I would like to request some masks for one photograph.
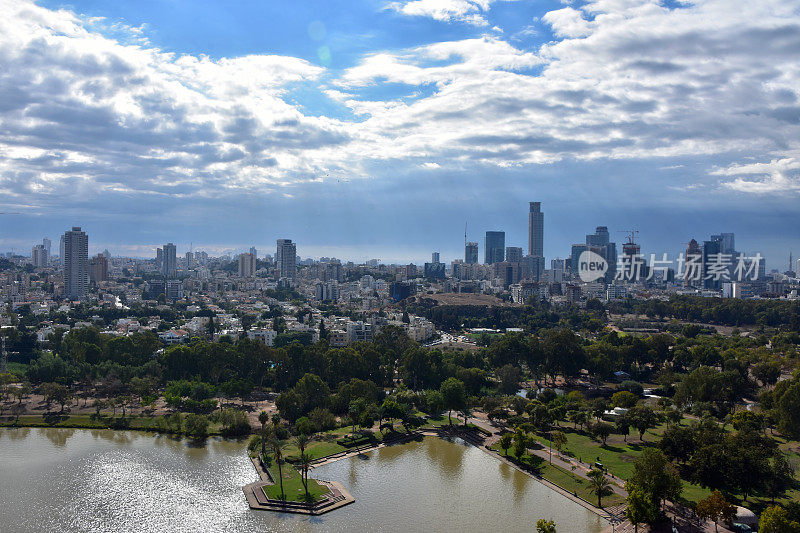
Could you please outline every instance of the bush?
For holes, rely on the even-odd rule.
[[[207,417],[199,414],[190,414],[186,416],[185,423],[185,433],[189,436],[199,440],[204,439],[208,436],[208,431],[209,421]]]
[[[352,435],[348,435],[342,438],[337,440],[337,444],[347,448],[351,447],[364,445],[370,443],[373,439],[373,434],[364,432],[366,433],[361,433]]]
[[[218,423],[222,426],[220,431],[223,436],[228,437],[242,436],[250,434],[251,430],[250,424],[244,411],[232,409],[222,409],[216,416]]]
[[[337,426],[335,417],[329,410],[322,408],[315,408],[309,413],[308,418],[318,432],[325,431],[336,428]]]
[[[630,392],[634,394],[638,397],[643,397],[644,391],[643,385],[637,381],[629,380],[625,380],[619,385],[618,390],[622,391],[626,391]]]

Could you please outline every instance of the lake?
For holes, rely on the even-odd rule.
[[[598,533],[607,523],[577,504],[459,439],[450,442],[434,437],[377,450],[314,468],[311,477],[341,482],[356,499],[355,503],[319,517],[252,511],[248,507],[240,487],[258,478],[247,456],[245,443],[214,438],[201,445],[170,437],[122,430],[0,429],[0,523],[5,533],[52,531],[73,532],[187,532],[208,531],[243,532],[413,531],[474,532],[493,530],[498,532],[533,531],[538,518],[554,519],[560,531]]]

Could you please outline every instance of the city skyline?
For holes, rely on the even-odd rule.
[[[548,206],[544,257],[565,256],[561,242],[573,242],[599,223],[620,230],[637,227],[646,248],[679,251],[689,237],[727,229],[778,266],[791,249],[799,249],[797,100],[795,65],[799,39],[793,2],[764,1],[732,11],[724,1],[662,2],[643,0],[626,4],[541,2],[392,2],[311,3],[299,10],[280,3],[241,2],[226,7],[178,1],[170,5],[44,0],[7,2],[0,43],[9,53],[0,82],[10,88],[0,115],[6,133],[0,138],[1,212],[0,225],[0,249],[27,249],[42,235],[55,235],[76,223],[90,229],[99,245],[132,255],[132,245],[204,240],[203,246],[253,242],[265,244],[284,234],[314,250],[348,246],[352,257],[389,256],[400,247],[421,261],[435,248],[448,257],[459,256],[463,222],[469,221],[470,239],[481,241],[485,229],[504,228],[508,240],[527,250],[524,218],[520,224],[516,203],[527,197]]]
[[[297,243],[289,239],[277,239],[277,248],[276,253],[265,252],[274,260],[278,262],[280,251],[285,244],[295,257],[294,263],[307,259],[318,260],[325,257],[335,258],[345,262],[365,262],[371,260],[378,260],[383,263],[400,265],[411,263],[422,265],[433,257],[433,262],[437,262],[441,257],[446,264],[465,260],[464,251],[453,252],[452,256],[437,251],[431,252],[419,247],[409,255],[386,256],[380,257],[376,254],[353,257],[341,254],[349,248],[332,246],[320,247],[301,245],[301,254],[296,251]],[[174,276],[174,267],[170,266],[166,273],[167,264],[164,258],[168,256],[172,258],[170,265],[174,265],[175,257],[187,255],[192,251],[203,251],[220,257],[228,255],[236,262],[237,256],[251,254],[255,258],[258,249],[268,250],[269,244],[240,244],[233,247],[229,244],[208,246],[201,243],[196,245],[193,241],[184,245],[185,251],[176,254],[177,246],[171,242],[163,246],[155,246],[150,254],[146,253],[149,247],[145,245],[140,248],[145,250],[144,255],[118,253],[113,255],[146,260],[155,258],[159,270],[167,277]],[[512,249],[519,258],[526,257],[522,246],[514,246],[515,242],[506,242],[504,230],[490,230],[485,232],[483,245],[472,241],[464,243],[468,246],[477,246],[477,263],[489,264],[502,260],[511,261],[506,256]],[[614,247],[614,241],[625,239],[613,237],[614,233],[619,234],[623,233],[636,239],[637,246],[641,247],[642,242],[638,230],[619,230],[610,234],[607,226],[595,226],[595,234],[585,235],[587,245],[598,246],[606,245],[611,241],[609,260],[615,261],[623,251]],[[788,259],[772,258],[772,262],[758,250],[745,249],[738,252],[743,253],[759,253],[765,262],[766,268],[781,271],[794,269],[793,252],[789,251]],[[709,232],[690,239],[704,242],[706,235],[712,240],[724,240],[723,249],[719,250],[726,253],[733,249],[734,232],[723,232],[716,234]],[[486,242],[489,235],[498,236],[498,252],[502,251],[504,257],[488,260]],[[547,258],[546,265],[553,259],[564,260],[575,256],[576,247],[584,244],[565,245],[567,251],[564,255],[556,254]],[[89,255],[109,252],[108,247],[101,244],[92,245],[90,238],[88,246]],[[655,251],[643,249],[642,253],[646,260],[650,252],[659,256],[664,253],[676,258],[681,252],[663,251]],[[43,244],[34,244],[30,256],[35,263],[37,250],[43,248]],[[530,222],[529,218],[528,237],[530,243]],[[169,254],[165,255],[163,250],[169,250]],[[441,249],[450,250],[449,245]],[[48,238],[44,237],[42,242],[47,242]],[[531,206],[540,202],[530,202]],[[499,246],[500,240],[504,246]],[[308,251],[302,252],[305,247]]]

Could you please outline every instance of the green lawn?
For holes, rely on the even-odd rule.
[[[526,453],[519,461],[511,451],[507,457],[514,462],[519,462],[525,465],[545,479],[567,491],[576,495],[584,500],[596,505],[597,500],[597,496],[590,491],[588,480],[571,472],[549,463],[540,457]],[[620,504],[625,501],[617,493],[603,497],[602,502],[603,506],[611,506]],[[495,444],[490,448],[503,456],[503,451]]]
[[[94,417],[88,414],[68,415],[60,415],[56,408],[49,416],[35,415],[22,415],[17,422],[5,421],[0,423],[1,427],[49,427],[91,429],[124,429],[146,431],[156,431],[156,421],[159,417],[143,416],[128,416],[124,419],[126,422],[124,427],[119,425],[123,419],[120,410],[115,418],[108,414],[104,414],[100,417]],[[217,424],[210,423],[208,429],[209,435],[218,435],[221,427]]]
[[[449,425],[450,423],[447,413],[436,416],[431,416],[421,428],[424,429],[431,429]],[[454,426],[463,425],[463,419],[459,418],[458,413],[454,412],[452,414],[452,423]]]
[[[283,487],[286,501],[305,501],[305,489],[302,483],[300,472],[288,463],[284,463],[280,466],[283,477]],[[269,499],[280,499],[281,490],[280,485],[278,469],[273,460],[269,470],[275,484],[264,486],[263,490]],[[315,500],[321,499],[319,498],[330,491],[328,487],[319,483],[312,478],[308,478],[308,491],[310,496]]]
[[[314,460],[344,451],[348,449],[336,443],[336,441],[349,433],[352,429],[351,425],[350,427],[340,428],[317,434],[310,441],[306,447],[306,453]],[[299,456],[299,451],[293,438],[288,440],[282,449],[284,456],[287,460],[297,460]]]

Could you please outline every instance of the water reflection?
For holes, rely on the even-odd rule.
[[[58,447],[62,447],[66,445],[68,439],[74,435],[75,431],[74,429],[50,428],[40,428],[39,433],[44,435],[52,444]]]
[[[197,531],[242,533],[269,532],[435,531],[466,533],[474,531],[529,531],[538,518],[554,518],[561,531],[596,533],[605,525],[596,516],[470,445],[430,438],[408,444],[387,447],[315,468],[312,477],[343,482],[357,502],[319,518],[251,511],[246,504],[240,487],[258,479],[246,454],[246,443],[213,438],[201,447],[173,437],[126,432],[51,429],[34,431],[13,429],[0,432],[3,442],[0,452],[2,533],[117,531],[192,533]]]

